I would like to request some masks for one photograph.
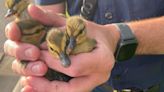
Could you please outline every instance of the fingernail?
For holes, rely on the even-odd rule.
[[[29,86],[25,86],[27,87],[22,88],[20,92],[35,92],[33,88]]]
[[[29,58],[33,58],[33,49],[31,48],[29,48],[25,50],[25,56]]]
[[[25,92],[25,89],[23,88],[22,87],[21,92]]]
[[[35,64],[37,65],[33,65],[32,68],[32,72],[38,74],[40,73],[41,68],[39,64]]]
[[[13,54],[14,56],[14,51],[11,49],[15,48],[13,44],[11,44],[13,43],[8,40],[4,45],[4,52],[7,53],[7,54],[12,56]]]

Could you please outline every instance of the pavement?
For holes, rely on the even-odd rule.
[[[5,25],[11,21],[11,19],[5,19],[4,16],[7,10],[6,10],[4,2],[6,0],[1,0],[0,7],[0,32],[1,30],[0,35],[0,92],[14,92],[13,89],[14,89],[16,85],[18,80],[19,80],[19,76],[13,72],[11,68],[11,64],[13,60],[13,58],[4,54],[3,45],[6,39],[5,34]]]

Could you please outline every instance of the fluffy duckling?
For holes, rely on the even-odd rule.
[[[19,29],[20,28],[22,36],[21,39],[22,42],[25,42],[33,44],[39,46],[41,43],[45,38],[46,32],[44,31],[48,28],[46,26],[37,21],[32,19],[29,15],[27,9],[28,5],[30,4],[30,0],[6,0],[5,4],[8,9],[8,11],[6,15],[5,16],[6,18],[14,16],[17,18],[15,20],[18,25]]]
[[[87,36],[87,31],[84,19],[82,17],[78,16],[74,16],[69,18],[68,18],[66,22],[66,33],[67,35],[69,40],[68,45],[66,51],[67,49],[67,53],[74,54],[82,53],[86,52],[90,52],[91,51],[95,48],[97,43],[95,42],[97,41],[88,37]]]
[[[48,47],[49,52],[55,57],[59,58],[61,60],[61,64],[65,67],[66,67],[70,66],[71,63],[67,53],[66,52],[67,45],[68,43],[68,38],[67,40],[66,36],[62,30],[58,28],[52,28],[48,33],[46,39]]]
[[[68,44],[67,40],[68,41],[65,34],[64,34],[63,30],[62,30],[58,28],[52,28],[48,33],[46,39],[49,52],[56,58],[60,59],[62,66],[67,67],[69,67],[71,64],[68,54],[66,52],[67,42]],[[68,81],[73,77],[68,76],[56,71],[57,72],[51,72],[51,70],[49,70],[46,75],[50,75],[45,77],[47,77],[52,80],[56,79],[62,81]]]
[[[44,31],[47,29],[46,26],[45,26],[37,21],[33,20],[29,15],[27,9],[28,5],[30,4],[30,0],[6,0],[5,4],[8,9],[8,11],[6,15],[5,16],[6,18],[14,16],[17,18],[15,20],[18,25],[19,29],[20,28],[22,36],[21,41],[24,42],[30,43],[35,45],[39,46],[41,42],[45,39],[46,32]]]

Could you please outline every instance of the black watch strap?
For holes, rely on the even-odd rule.
[[[133,56],[134,56],[138,43],[136,38],[135,36],[129,27],[124,23],[117,23],[116,25],[118,26],[120,33],[120,38],[118,43],[117,46],[115,53],[115,57],[117,61],[124,61],[129,59]]]
[[[117,23],[118,28],[119,28],[121,40],[126,40],[124,41],[129,40],[134,40],[135,38],[135,37],[130,28],[124,23]]]

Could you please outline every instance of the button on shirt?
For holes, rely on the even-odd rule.
[[[116,63],[112,71],[111,77],[107,83],[105,84],[110,85],[111,85],[116,89],[121,89],[134,87],[142,89],[145,89],[153,85],[158,84],[163,81],[164,81],[164,55],[143,55],[139,56],[136,56],[131,59],[124,62],[116,62]],[[98,0],[97,6],[93,16],[93,21],[99,24],[106,24],[113,23],[126,22],[131,21],[144,19],[154,17],[163,16],[164,14],[164,0]],[[67,0],[68,6],[67,4],[68,11],[71,16],[74,15],[80,14],[82,3],[83,0]],[[46,4],[51,4],[58,3],[65,0],[35,0],[39,3],[43,5]],[[95,89],[94,92],[109,92],[100,86]],[[164,87],[163,89],[162,87],[160,92],[164,92]]]
[[[105,16],[106,19],[110,20],[114,17],[112,17],[112,13],[109,11],[107,12],[106,12],[104,16]]]

